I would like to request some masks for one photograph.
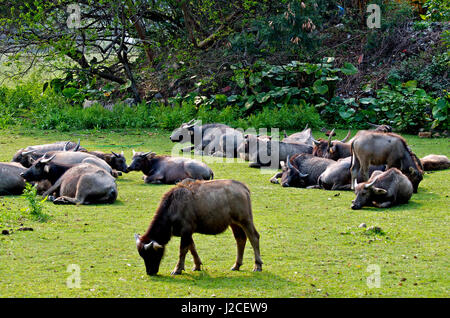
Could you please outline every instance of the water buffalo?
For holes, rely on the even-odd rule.
[[[311,146],[313,146],[313,139],[310,127],[309,129],[307,124],[303,131],[295,133],[289,136],[288,137],[285,131],[284,133],[284,137],[281,142],[290,143],[296,143],[305,144]]]
[[[239,156],[238,149],[242,142],[243,142],[244,138],[243,134],[239,131],[234,129],[229,129],[223,134],[219,137],[219,141],[218,148],[213,150],[212,155],[218,157],[222,157],[235,158]]]
[[[407,203],[413,194],[413,186],[409,179],[399,170],[396,168],[391,168],[385,172],[375,171],[367,182],[357,184],[356,180],[354,185],[356,197],[352,202],[351,209],[360,209],[364,206],[371,205],[381,208],[387,208],[393,205]]]
[[[436,155],[432,154],[424,157],[420,159],[420,161],[422,165],[424,170],[427,171],[442,170],[450,168],[450,160],[444,155]]]
[[[44,154],[47,158],[54,156],[53,162],[59,164],[66,164],[89,163],[95,165],[105,170],[115,177],[117,177],[117,173],[113,171],[111,167],[103,160],[92,154],[85,152],[58,151],[52,151]],[[32,152],[31,154],[30,163],[33,164],[37,159],[43,157]]]
[[[128,172],[128,168],[126,163],[126,159],[122,150],[122,154],[118,154],[114,152],[109,153],[105,153],[100,151],[89,151],[87,153],[95,156],[103,160],[114,170],[127,173]]]
[[[69,141],[64,142],[57,142],[50,144],[37,145],[33,146],[29,146],[18,151],[16,153],[13,157],[12,161],[17,162],[21,164],[25,167],[29,167],[33,164],[30,161],[31,154],[33,154],[35,159],[42,156],[46,153],[52,151],[86,151],[84,148],[80,147],[80,141],[76,143]]]
[[[133,157],[132,162],[128,168],[128,171],[142,171],[145,176],[144,183],[163,184],[174,184],[187,178],[202,180],[208,180],[213,179],[214,175],[212,170],[204,163],[200,161],[188,158],[164,156],[159,156],[152,152],[133,152]]]
[[[328,141],[321,138],[318,140],[313,139],[314,147],[313,151],[313,155],[329,159],[336,160],[352,156],[351,155],[351,141],[353,140],[347,141],[350,137],[351,133],[349,130],[346,137],[342,140],[331,140],[334,132],[334,128],[329,135]]]
[[[232,134],[233,136],[241,134],[240,132],[224,124],[214,123],[210,124],[198,125],[198,123],[193,120],[183,124],[172,132],[170,139],[172,142],[191,143],[194,145],[181,150],[184,152],[189,152],[193,150],[198,154],[212,155],[217,151],[224,152],[220,147],[220,143],[222,135],[227,134]],[[237,148],[239,146],[234,144],[233,148]]]
[[[237,150],[238,153],[240,158],[246,161],[250,161],[250,144],[253,144],[259,146],[258,142],[259,140],[264,141],[269,141],[273,138],[272,137],[267,135],[262,135],[245,134],[243,140],[239,146]]]
[[[318,180],[318,184],[320,188],[327,190],[351,190],[351,157],[346,157],[338,160],[334,163],[328,166],[324,172],[319,176]],[[385,171],[385,165],[381,165],[379,166],[370,166],[369,170],[369,174],[376,170]],[[361,182],[362,180],[361,176],[358,176],[358,181]]]
[[[327,167],[335,163],[333,160],[314,156],[311,154],[298,154],[291,157],[287,156],[286,162],[282,167],[282,171],[274,175],[270,180],[273,183],[279,183],[277,179],[281,177],[281,185],[284,187],[317,187],[319,176],[325,171]]]
[[[173,235],[181,237],[179,259],[171,275],[181,274],[184,269],[186,253],[190,251],[194,259],[194,270],[201,270],[201,261],[197,253],[192,237],[193,233],[215,235],[224,232],[230,225],[237,243],[237,258],[232,270],[239,270],[243,262],[243,257],[247,236],[254,250],[255,263],[254,271],[261,271],[263,263],[260,256],[259,243],[259,235],[254,225],[249,190],[243,183],[232,180],[221,180],[203,181],[185,180],[173,188],[164,195],[149,227],[146,233],[141,236],[135,234],[136,245],[140,256],[144,259],[147,275],[157,275],[165,247]]]
[[[60,164],[53,161],[57,154],[55,154],[49,158],[43,157],[36,160],[31,167],[24,171],[21,175],[25,180],[30,181],[48,180],[53,184],[43,195],[55,204],[85,204],[112,203],[116,200],[118,192],[115,180],[109,172],[95,165],[88,163],[66,164]],[[52,194],[56,193],[56,199]]]
[[[291,156],[302,153],[312,153],[313,147],[305,144],[297,143],[289,143],[263,138],[259,138],[253,135],[245,135],[244,140],[240,146],[238,151],[248,153],[248,157],[251,162],[248,167],[257,168],[264,166],[270,166],[278,168],[280,164],[287,156]]]
[[[20,164],[14,162],[10,163],[6,163],[0,162],[0,195],[17,195],[22,194],[25,187],[25,180],[19,175],[27,169]]]
[[[408,146],[405,139],[397,134],[372,131],[360,131],[355,137],[351,145],[352,153],[352,165],[351,169],[352,179],[352,190],[356,178],[360,172],[364,181],[369,180],[369,169],[370,165],[386,165],[386,170],[395,167],[400,169],[411,181],[415,193],[417,192],[418,186],[423,178],[423,172],[420,161]]]

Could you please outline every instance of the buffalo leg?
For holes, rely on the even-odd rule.
[[[192,237],[191,235],[187,236],[182,236],[180,241],[179,260],[174,269],[171,273],[173,275],[177,275],[182,274],[183,269],[184,271],[185,259],[186,255],[190,248],[193,242]]]
[[[375,201],[373,201],[373,205],[379,208],[387,208],[391,206],[392,206],[392,202],[388,201],[387,201],[380,203],[379,203]]]
[[[254,223],[248,223],[246,224],[242,224],[242,227],[250,242],[254,251],[255,263],[255,265],[253,271],[262,271],[262,264],[263,264],[261,259],[259,245],[259,240],[260,236],[253,224]]]
[[[193,257],[194,265],[193,271],[200,271],[202,263],[196,250],[196,249],[193,239],[192,242],[190,246],[189,245],[189,249]]]
[[[281,178],[282,174],[282,172],[279,172],[277,173],[269,180],[270,182],[275,184],[279,184],[278,178]]]
[[[355,188],[355,180],[357,180],[358,175],[360,168],[360,163],[355,154],[353,154],[351,170],[351,190],[354,190]]]
[[[243,257],[246,243],[247,237],[243,229],[239,226],[235,224],[231,224],[230,226],[233,232],[237,245],[237,254],[236,261],[231,270],[239,270],[241,265],[243,264]]]

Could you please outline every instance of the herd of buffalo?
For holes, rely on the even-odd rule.
[[[55,204],[105,204],[114,202],[118,194],[116,178],[131,171],[142,171],[145,184],[177,184],[164,195],[145,235],[135,235],[138,252],[144,260],[147,273],[152,275],[158,272],[165,246],[173,235],[181,237],[179,260],[172,274],[182,274],[186,254],[189,250],[194,258],[194,270],[200,270],[201,263],[192,238],[193,233],[216,234],[224,232],[230,225],[237,243],[237,258],[232,270],[240,269],[247,237],[253,247],[255,259],[254,271],[262,271],[262,263],[259,250],[259,235],[253,223],[250,192],[244,183],[233,180],[214,180],[214,174],[211,168],[203,162],[185,157],[157,155],[153,152],[133,152],[132,163],[128,166],[123,153],[90,151],[71,141],[31,146],[18,150],[10,162],[0,162],[0,195],[17,195],[23,192],[26,182],[34,183],[39,193]],[[364,206],[389,207],[393,205],[407,203],[423,178],[424,171],[450,168],[450,160],[444,155],[430,155],[420,159],[414,154],[403,137],[392,132],[392,127],[385,125],[374,125],[374,130],[361,130],[350,140],[350,131],[343,140],[333,140],[334,130],[326,132],[328,138],[315,140],[309,128],[277,140],[267,135],[247,134],[223,124],[200,124],[193,119],[173,131],[169,139],[173,142],[193,144],[180,151],[210,156],[240,158],[250,162],[248,166],[253,168],[268,167],[280,169],[269,181],[287,187],[317,188],[328,190],[354,190],[356,197],[350,208],[359,209]]]

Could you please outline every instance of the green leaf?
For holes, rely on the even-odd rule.
[[[376,104],[377,100],[376,99],[372,97],[367,97],[369,98],[362,98],[358,101],[362,104],[366,104],[364,105],[371,104]]]
[[[345,62],[343,68],[340,69],[342,73],[344,73],[346,75],[353,75],[358,73],[358,69],[352,64],[347,62]]]
[[[76,93],[78,93],[78,89],[77,88],[69,87],[68,88],[64,88],[62,91],[62,93],[65,97],[69,98],[73,98]]]
[[[321,95],[323,95],[328,92],[328,87],[327,85],[323,85],[322,86],[323,82],[322,80],[316,80],[313,85],[314,91],[320,94]]]

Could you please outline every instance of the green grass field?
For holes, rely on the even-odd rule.
[[[44,212],[51,216],[47,222],[36,221],[23,209],[28,205],[23,197],[0,197],[0,230],[10,230],[11,235],[0,235],[0,297],[296,297],[448,297],[450,284],[449,272],[449,218],[450,170],[427,173],[409,204],[388,209],[365,208],[357,211],[349,209],[354,196],[353,192],[286,188],[269,183],[270,175],[248,167],[246,162],[236,159],[234,163],[211,163],[216,179],[234,179],[245,182],[251,190],[255,225],[261,236],[261,253],[264,264],[262,273],[253,273],[253,252],[248,242],[243,265],[240,272],[229,271],[235,260],[236,246],[230,229],[218,236],[194,235],[196,246],[203,263],[203,272],[191,272],[192,260],[190,253],[186,260],[186,272],[179,276],[169,275],[178,260],[179,238],[174,237],[168,245],[157,277],[146,276],[144,263],[137,253],[133,233],[145,233],[161,197],[172,186],[166,185],[147,185],[143,183],[142,173],[134,172],[124,175],[117,180],[119,191],[118,200],[112,205],[80,206],[59,206],[44,202]],[[10,161],[15,151],[28,145],[81,138],[82,145],[91,150],[124,151],[129,165],[133,150],[170,154],[173,145],[168,138],[169,132],[159,131],[80,131],[68,133],[32,131],[16,128],[0,131],[0,161]],[[413,150],[420,157],[432,153],[450,156],[450,139],[420,139],[414,136],[405,136]],[[79,267],[80,288],[69,288],[74,274],[67,270],[72,263]],[[377,273],[369,270],[374,267],[379,269],[380,287],[368,286],[367,281]],[[382,233],[374,233],[358,227],[361,223],[381,227]],[[342,139],[347,132],[338,130],[338,137]],[[22,227],[31,227],[34,231],[18,231]],[[316,139],[322,134],[315,131]]]

